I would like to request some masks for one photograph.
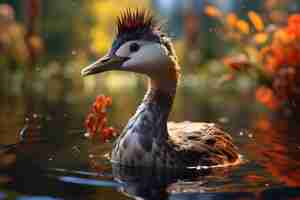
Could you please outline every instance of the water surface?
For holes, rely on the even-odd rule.
[[[0,101],[0,139],[1,143],[0,156],[0,199],[123,199],[133,199],[139,197],[143,199],[285,199],[300,199],[300,134],[300,127],[291,119],[287,120],[273,114],[262,112],[251,98],[231,98],[229,102],[224,96],[219,96],[208,101],[203,101],[200,91],[195,90],[181,89],[175,103],[176,107],[171,116],[172,120],[213,121],[222,124],[232,135],[244,158],[244,163],[238,166],[222,169],[197,170],[180,172],[164,171],[159,173],[149,169],[129,169],[112,166],[107,157],[111,149],[111,143],[102,144],[98,141],[87,140],[84,136],[83,124],[84,118],[93,100],[89,98],[74,98],[67,92],[58,93],[57,98],[50,98],[49,94],[41,95],[26,93],[22,95],[3,95]],[[133,114],[142,94],[129,95],[121,91],[112,95],[114,100],[110,115],[110,123],[120,130],[125,124],[129,116]],[[20,142],[20,131],[26,127],[26,134],[30,133],[33,139],[21,144],[6,146]],[[106,90],[97,92],[110,95]]]

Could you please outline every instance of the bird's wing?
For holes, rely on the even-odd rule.
[[[169,142],[176,150],[182,157],[182,159],[191,160],[196,160],[196,161],[200,159],[200,163],[190,163],[193,164],[203,164],[212,165],[229,162],[233,162],[238,159],[238,154],[237,149],[232,142],[232,137],[223,130],[216,125],[212,123],[192,122],[183,122],[179,123],[169,122],[168,125],[169,138]],[[191,159],[190,156],[195,157],[195,159]]]

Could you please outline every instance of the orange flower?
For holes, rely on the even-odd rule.
[[[287,65],[291,66],[295,66],[300,64],[300,52],[299,50],[294,48],[290,48],[290,50],[289,48],[286,54]]]
[[[272,75],[273,74],[277,71],[285,64],[286,64],[286,54],[285,49],[281,46],[277,44],[270,44],[272,45],[262,49],[260,53],[260,56],[264,64],[264,67],[265,71]]]
[[[256,12],[252,11],[250,11],[249,13],[248,11],[248,16],[250,20],[254,26],[256,30],[260,32],[261,31],[263,31],[264,27],[264,23],[262,19]]]
[[[256,44],[264,44],[268,39],[268,34],[266,33],[257,33],[254,38]]]
[[[243,20],[238,20],[236,26],[238,30],[242,33],[247,34],[250,32],[250,28],[248,22],[247,22]]]
[[[274,34],[274,41],[278,41],[284,45],[288,45],[292,43],[296,36],[291,32],[287,29],[281,29],[277,30]]]
[[[211,5],[207,5],[205,8],[204,13],[205,11],[205,14],[211,17],[222,17],[223,15],[223,13],[216,7]]]
[[[280,105],[279,101],[274,94],[273,90],[267,87],[263,86],[257,88],[256,93],[256,99],[263,104],[269,108],[269,109],[274,110],[278,109],[279,105]]]
[[[276,60],[269,56],[270,57],[265,58],[264,70],[270,75],[273,75],[279,68],[279,67]]]
[[[290,32],[294,32],[298,38],[300,35],[300,14],[294,14],[296,15],[291,15],[288,20],[288,29]]]
[[[291,25],[296,24],[300,25],[300,14],[293,14],[295,15],[291,15],[288,19],[288,25]]]
[[[106,108],[107,107],[111,106],[112,102],[112,99],[109,97],[108,97],[101,95],[102,96],[97,96],[92,108],[94,113],[95,112],[101,114],[101,112],[103,112]]]
[[[100,135],[101,140],[104,141],[111,139],[115,134],[116,133],[115,129],[111,127],[107,128],[107,116],[106,111],[107,107],[111,106],[112,102],[112,98],[108,97],[101,95],[102,96],[97,96],[95,102],[93,103],[91,111],[88,114],[85,121],[84,125],[90,137],[94,137],[98,135]]]
[[[238,16],[237,18],[236,14],[232,13],[229,13],[226,17],[226,21],[228,25],[232,27],[236,27],[237,22],[238,20]]]
[[[115,135],[113,134],[117,131],[112,127],[109,127],[108,129],[107,127],[103,129],[102,133],[101,137],[102,135],[101,139],[104,141],[112,139]]]
[[[247,56],[243,54],[239,54],[239,55],[232,57],[228,57],[224,59],[223,58],[223,63],[228,66],[232,69],[236,71],[239,71],[244,70],[248,68],[249,68],[250,64],[251,64]]]

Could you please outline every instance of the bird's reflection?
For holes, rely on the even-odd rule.
[[[226,180],[232,173],[240,173],[235,169],[224,168],[195,170],[182,170],[178,171],[174,170],[166,170],[158,171],[148,168],[129,168],[113,165],[113,173],[114,179],[121,183],[119,187],[119,191],[134,199],[141,200],[156,200],[160,199],[177,200],[185,200],[189,199],[198,200],[233,200],[274,199],[272,194],[276,194],[279,198],[290,199],[298,198],[300,195],[300,190],[296,187],[270,187],[260,191],[254,190],[252,192],[250,188],[239,189],[228,183]],[[220,184],[216,183],[221,179]],[[226,185],[230,185],[227,189]]]
[[[165,169],[160,171],[149,168],[132,168],[124,167],[114,164],[113,167],[113,175],[115,180],[121,183],[119,189],[119,191],[132,198],[149,200],[156,199],[228,199],[240,199],[242,196],[244,199],[253,198],[253,194],[240,192],[238,193],[216,192],[217,185],[210,185],[209,180],[218,178],[224,179],[232,169],[225,168],[219,169],[184,170],[175,170]]]

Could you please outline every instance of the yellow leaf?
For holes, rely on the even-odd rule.
[[[249,13],[248,11],[248,16],[250,20],[254,26],[256,30],[260,32],[261,31],[263,31],[264,27],[264,23],[262,19],[256,12],[252,11],[250,11]]]
[[[102,53],[102,54],[106,52],[110,47],[111,41],[112,40],[111,35],[110,35],[106,32],[102,31],[99,29],[94,29],[91,31],[91,35],[90,35],[93,42],[91,45],[93,49],[97,51],[98,53]]]
[[[254,38],[256,44],[264,44],[268,39],[268,34],[266,33],[257,33]]]
[[[205,14],[211,17],[222,17],[223,15],[222,11],[221,11],[216,7],[211,5],[207,5],[205,8]]]
[[[245,34],[248,34],[250,32],[250,28],[248,23],[246,21],[242,20],[238,20],[236,26],[239,31]]]
[[[100,54],[104,54],[110,47],[112,41],[115,36],[115,32],[116,28],[115,26],[116,18],[120,13],[128,8],[146,8],[150,9],[151,8],[150,4],[150,0],[121,0],[123,1],[117,0],[90,0],[85,9],[93,16],[94,20],[93,25],[89,32],[91,40],[91,46],[96,52]]]

